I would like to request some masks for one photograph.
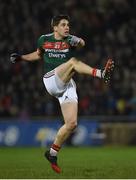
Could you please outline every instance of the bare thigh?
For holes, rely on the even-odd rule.
[[[73,67],[70,59],[69,61],[61,65],[56,68],[56,72],[60,79],[65,83],[66,83],[71,79],[75,72],[73,71]]]

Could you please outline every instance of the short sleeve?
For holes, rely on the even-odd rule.
[[[41,49],[43,44],[45,40],[45,35],[43,35],[39,37],[37,44],[37,48]]]

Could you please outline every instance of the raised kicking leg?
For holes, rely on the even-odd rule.
[[[93,68],[86,64],[81,61],[80,61],[75,58],[71,58],[69,61],[63,64],[56,68],[56,71],[61,80],[66,83],[67,82],[69,81],[74,74],[76,72],[81,74],[85,74],[104,79],[104,80],[107,84],[110,80],[110,77],[114,67],[114,61],[112,59],[108,59],[106,64],[104,68],[103,69],[99,69]]]

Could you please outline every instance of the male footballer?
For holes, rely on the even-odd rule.
[[[62,169],[58,166],[57,159],[57,155],[63,144],[70,135],[77,125],[78,100],[76,89],[76,84],[72,78],[75,73],[85,74],[90,76],[97,77],[103,79],[107,84],[110,80],[110,76],[112,72],[114,66],[114,62],[112,59],[108,59],[106,65],[103,69],[99,69],[93,68],[84,63],[76,58],[74,54],[79,47],[81,48],[85,46],[85,41],[81,38],[70,34],[70,18],[66,15],[59,15],[52,18],[51,24],[53,31],[52,33],[43,35],[38,39],[38,45],[37,50],[32,53],[24,55],[20,55],[16,53],[11,54],[10,59],[12,63],[23,60],[27,61],[44,60],[44,67],[45,73],[43,77],[43,81],[46,89],[50,95],[56,97],[59,101],[62,113],[64,120],[64,124],[58,131],[54,140],[54,141],[49,150],[46,151],[45,154],[46,159],[50,162],[52,168],[55,172],[60,173]]]

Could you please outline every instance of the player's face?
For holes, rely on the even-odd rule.
[[[62,19],[58,25],[56,26],[55,27],[55,32],[61,37],[67,37],[69,34],[69,28],[70,30],[69,25],[69,21],[65,19]]]

